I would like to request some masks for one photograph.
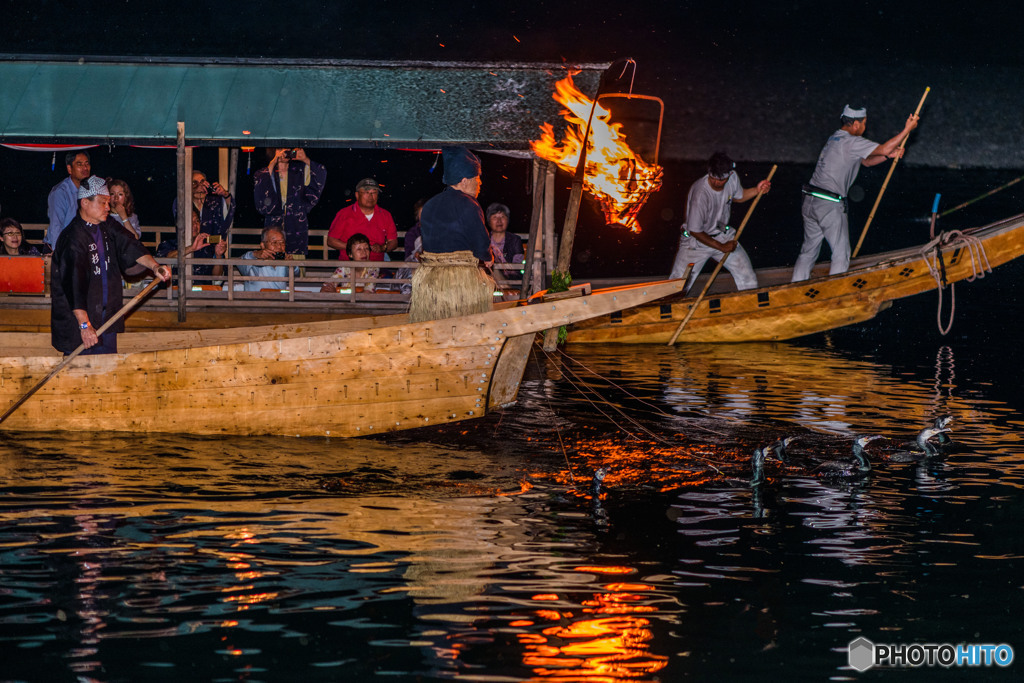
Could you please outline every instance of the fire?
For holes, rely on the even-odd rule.
[[[635,232],[641,231],[637,215],[649,196],[660,188],[662,179],[662,168],[655,164],[648,164],[628,146],[620,124],[611,122],[611,112],[585,95],[576,88],[570,75],[556,83],[555,100],[567,108],[563,115],[569,124],[564,141],[560,144],[556,141],[552,124],[543,123],[541,139],[530,143],[537,157],[551,161],[568,172],[574,173],[578,164],[588,118],[594,106],[590,133],[587,142],[584,188],[598,200],[607,223],[625,227]]]

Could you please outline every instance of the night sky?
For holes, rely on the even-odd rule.
[[[149,3],[136,0],[95,0],[87,4],[58,0],[42,0],[32,3],[12,3],[5,11],[5,53],[52,52],[65,54],[192,55],[358,59],[600,61],[632,57],[667,70],[685,58],[737,64],[783,60],[882,65],[901,60],[945,64],[1022,64],[1014,30],[1020,15],[1012,3],[982,3],[890,2],[826,3],[815,0],[796,0],[761,3],[556,1],[431,3],[427,2],[194,2]]]

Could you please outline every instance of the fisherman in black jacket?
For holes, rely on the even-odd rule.
[[[51,269],[51,338],[53,346],[66,354],[73,352],[80,344],[85,346],[84,354],[117,353],[116,334],[124,330],[123,319],[116,323],[99,338],[95,331],[122,309],[122,275],[134,275],[149,269],[164,282],[170,280],[171,272],[167,266],[161,266],[138,240],[118,224],[109,222],[109,194],[105,181],[92,175],[78,189],[79,213],[60,234],[54,252]]]

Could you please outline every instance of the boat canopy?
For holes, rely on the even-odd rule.
[[[273,146],[402,148],[431,149],[453,143],[475,148],[527,152],[542,122],[559,126],[561,106],[552,99],[555,82],[573,71],[577,87],[593,96],[607,64],[572,64],[312,61],[304,60],[212,60],[83,58],[0,56],[0,144],[44,143],[175,146],[178,122],[183,122],[189,146]]]

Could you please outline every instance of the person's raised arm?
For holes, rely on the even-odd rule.
[[[919,119],[917,115],[911,114],[907,120],[904,129],[898,134],[886,142],[879,145],[872,151],[870,155],[861,162],[863,166],[868,167],[880,164],[888,158],[902,158],[906,148],[900,146],[901,142],[917,127]]]

